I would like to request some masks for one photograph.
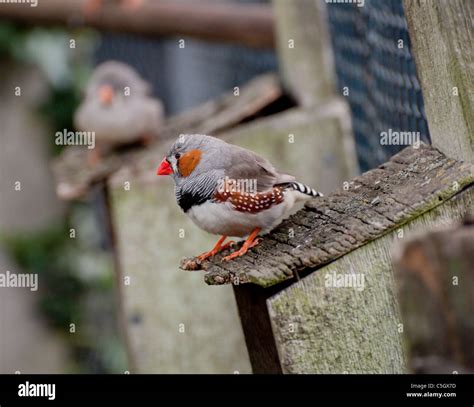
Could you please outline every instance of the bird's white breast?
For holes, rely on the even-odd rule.
[[[308,197],[296,191],[289,190],[284,192],[285,196],[283,202],[268,209],[255,213],[236,211],[230,202],[217,202],[207,201],[203,204],[194,206],[188,210],[187,214],[197,226],[206,231],[213,234],[240,237],[244,237],[248,235],[257,227],[262,228],[262,233],[266,233],[278,225],[290,212],[296,202],[308,199]]]

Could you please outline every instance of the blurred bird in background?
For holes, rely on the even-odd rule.
[[[107,61],[97,67],[91,77],[85,92],[85,97],[75,113],[74,122],[76,129],[80,131],[95,132],[95,147],[89,156],[89,163],[92,167],[99,162],[100,157],[116,147],[140,142],[147,144],[157,137],[163,121],[163,107],[161,101],[150,96],[151,88],[149,84],[141,78],[135,70],[126,64],[115,61]]]

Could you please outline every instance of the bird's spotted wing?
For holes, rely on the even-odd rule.
[[[217,202],[230,202],[236,211],[255,214],[268,209],[283,202],[284,196],[283,194],[284,186],[278,186],[269,190],[252,194],[235,191],[218,191],[214,197]]]

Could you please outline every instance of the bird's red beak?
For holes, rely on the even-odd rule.
[[[169,175],[173,173],[173,170],[170,164],[166,158],[164,158],[162,162],[160,164],[157,170],[157,175]]]
[[[99,99],[102,105],[107,106],[111,104],[114,97],[114,91],[113,87],[107,84],[103,85],[99,88]]]

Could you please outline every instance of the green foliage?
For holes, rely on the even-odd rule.
[[[33,234],[23,234],[4,238],[5,247],[21,268],[37,274],[44,290],[40,303],[41,308],[55,327],[62,328],[68,325],[72,321],[81,321],[80,299],[86,288],[83,282],[77,277],[73,265],[68,263],[66,254],[72,250],[66,237],[67,232],[64,226],[56,226],[44,232]]]
[[[73,115],[79,103],[80,99],[77,93],[73,87],[67,87],[65,88],[53,88],[48,99],[39,108],[39,112],[42,116],[46,117],[51,124],[54,132],[61,131],[64,129],[73,129]],[[55,143],[52,143],[53,154],[57,155],[65,147],[56,145]],[[55,138],[51,138],[52,141]]]
[[[23,59],[26,38],[28,34],[28,30],[16,26],[10,23],[2,22],[0,25],[0,60],[5,59]]]

